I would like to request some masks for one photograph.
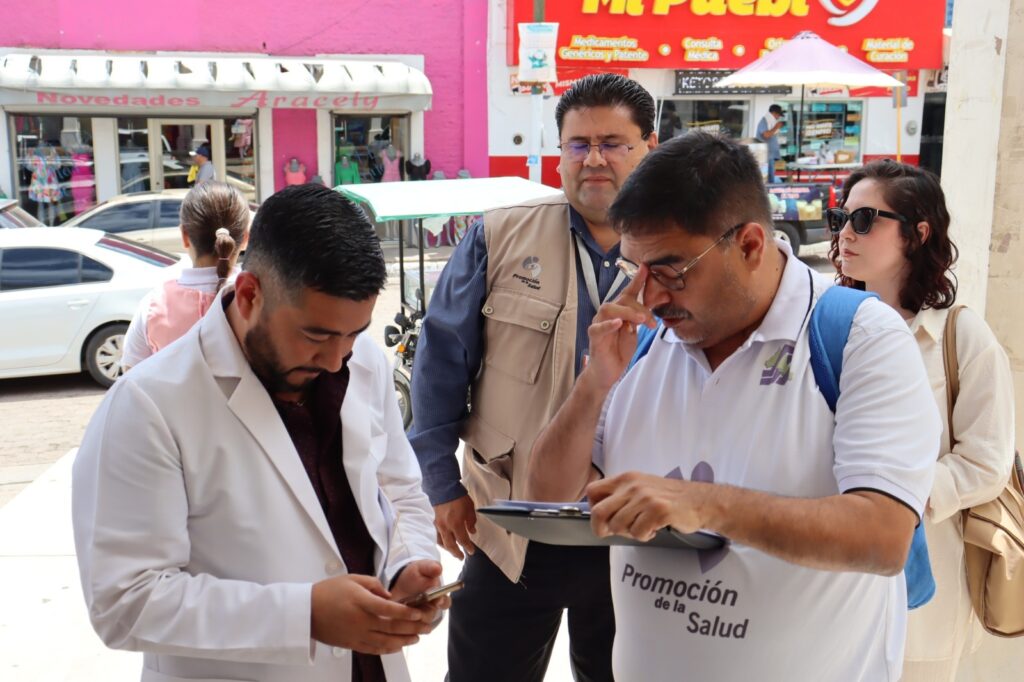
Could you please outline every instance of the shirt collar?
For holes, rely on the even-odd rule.
[[[941,309],[923,308],[909,323],[911,332],[916,338],[919,330],[922,331],[932,338],[936,343],[940,341],[944,332],[946,317],[949,310]]]
[[[217,269],[214,265],[210,267],[192,267],[182,269],[177,279],[178,283],[184,286],[194,286],[212,284],[216,284],[219,279],[217,275]],[[227,279],[232,280],[241,271],[236,265],[229,273]]]
[[[781,240],[775,240],[775,244],[786,260],[782,277],[779,286],[769,310],[759,326],[738,350],[748,347],[753,343],[782,340],[795,341],[803,327],[812,297],[817,298],[825,288],[820,280],[808,275],[810,268],[794,256],[789,245]],[[667,342],[682,343],[671,329],[663,336]]]
[[[617,257],[620,247],[618,242],[606,252],[597,243],[594,239],[584,219],[580,213],[569,204],[570,226],[570,230],[581,237],[588,249],[602,258]]]

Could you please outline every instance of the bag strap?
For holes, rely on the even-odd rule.
[[[947,315],[943,336],[943,359],[946,384],[947,408],[947,421],[949,432],[950,447],[956,443],[953,428],[953,411],[959,392],[959,371],[956,336],[956,329],[957,319],[964,306],[958,305],[951,308]]]

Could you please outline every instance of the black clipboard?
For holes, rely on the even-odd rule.
[[[585,502],[544,503],[510,500],[479,508],[478,512],[503,528],[533,541],[554,545],[573,546],[606,546],[621,545],[696,550],[707,550],[719,548],[725,544],[725,537],[706,531],[685,534],[668,527],[659,530],[652,540],[645,542],[618,535],[599,538],[591,530],[589,505]]]

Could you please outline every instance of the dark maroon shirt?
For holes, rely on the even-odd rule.
[[[340,371],[333,374],[323,373],[309,386],[301,403],[282,401],[271,397],[293,442],[323,510],[336,543],[349,573],[374,576],[374,558],[375,544],[366,527],[343,464],[340,409],[345,398],[349,381],[347,358]],[[353,652],[352,682],[386,682],[380,656]]]

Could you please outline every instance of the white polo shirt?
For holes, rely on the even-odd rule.
[[[920,516],[930,491],[941,426],[918,347],[903,320],[887,305],[872,299],[859,307],[844,353],[840,398],[834,418],[815,382],[809,360],[808,327],[810,308],[831,282],[794,258],[786,245],[778,245],[788,259],[777,295],[761,326],[712,373],[702,351],[680,342],[670,330],[656,340],[648,354],[624,377],[606,403],[595,440],[594,463],[609,476],[629,471],[731,484],[784,496],[817,498],[861,488],[878,490],[903,502]],[[746,546],[733,544],[711,553],[615,546],[611,553],[612,589],[617,629],[613,657],[617,680],[811,680],[848,682],[900,679],[907,613],[904,577],[813,570],[792,564]]]

